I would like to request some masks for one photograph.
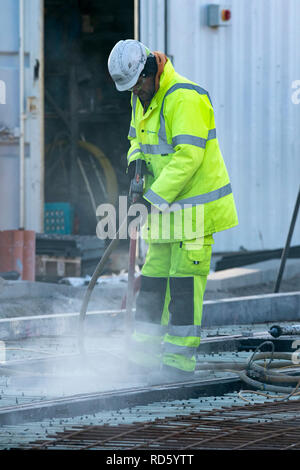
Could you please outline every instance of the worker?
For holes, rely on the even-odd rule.
[[[143,236],[149,247],[141,274],[141,285],[136,301],[135,327],[132,337],[133,347],[131,353],[132,362],[147,373],[160,369],[164,376],[173,379],[188,379],[194,377],[196,362],[196,351],[200,344],[200,333],[203,298],[209,272],[214,233],[237,226],[238,219],[231,186],[216,134],[213,108],[207,91],[176,72],[170,60],[164,53],[153,51],[137,40],[128,39],[119,41],[113,48],[108,59],[108,69],[118,91],[131,91],[132,114],[129,133],[128,172],[130,178],[134,177],[136,159],[143,161],[144,187],[142,199],[151,211],[143,228]],[[170,221],[168,229],[164,231],[164,217]],[[188,225],[193,228],[186,231]]]

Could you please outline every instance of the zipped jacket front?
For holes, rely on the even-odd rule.
[[[152,214],[143,228],[143,236],[147,242],[167,242],[196,239],[236,226],[239,222],[228,173],[220,150],[215,127],[214,113],[208,93],[198,85],[176,73],[170,61],[167,61],[160,79],[160,85],[145,112],[139,99],[132,93],[132,116],[129,133],[130,147],[128,154],[128,164],[139,158],[145,160],[149,172],[145,177],[144,198],[160,211],[156,214]]]

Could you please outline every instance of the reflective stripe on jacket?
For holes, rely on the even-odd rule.
[[[161,212],[150,222],[149,217],[142,233],[146,241],[167,242],[180,239],[182,240],[200,237],[230,228],[238,224],[236,208],[226,167],[219,146],[216,134],[213,109],[207,92],[199,86],[176,73],[169,59],[160,78],[160,86],[153,98],[145,114],[140,100],[132,93],[132,116],[129,133],[130,147],[128,154],[128,163],[138,158],[144,159],[151,174],[146,175],[144,198],[161,210],[169,208],[167,216],[171,222],[171,232],[166,239],[161,230],[163,213]],[[185,233],[186,220],[192,221],[193,234]],[[152,238],[153,220],[157,220],[159,234]],[[181,234],[175,231],[180,219],[182,224]]]

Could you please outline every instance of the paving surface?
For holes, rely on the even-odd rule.
[[[28,447],[41,450],[46,449],[85,450],[91,449],[98,450],[146,450],[156,451],[164,449],[173,449],[192,452],[196,449],[231,450],[284,450],[299,449],[300,445],[299,413],[300,405],[299,400],[292,400],[283,403],[277,400],[276,402],[253,404],[249,406],[241,405],[226,406],[210,409],[192,406],[193,410],[189,406],[174,416],[157,416],[155,421],[128,423],[120,423],[116,426],[98,425],[76,425],[64,430],[51,433],[46,440],[40,439],[31,442]],[[183,412],[187,408],[191,410],[189,414]]]
[[[29,283],[33,285],[28,285],[15,281],[5,281],[1,296],[1,285],[0,288],[0,318],[10,318],[20,316],[40,315],[47,314],[56,313],[79,312],[87,286],[71,286],[58,284],[36,283]],[[127,282],[123,275],[101,280],[94,288],[89,304],[89,310],[120,309],[123,297],[126,293]]]
[[[41,337],[28,338],[21,340],[4,342],[1,346],[2,369],[0,364],[0,408],[16,404],[20,404],[62,396],[105,391],[150,384],[150,380],[147,376],[129,375],[124,366],[124,360],[128,348],[122,331],[102,335],[98,332],[93,336],[86,337],[85,344],[88,361],[82,360],[79,352],[77,336]],[[272,325],[247,325],[232,327],[207,328],[202,331],[203,348],[213,339],[239,338],[250,337],[261,338],[261,342],[270,337],[267,330]],[[229,351],[208,354],[204,349],[198,355],[198,361],[246,361],[250,353]],[[199,371],[197,377],[207,378],[220,377],[220,374],[209,371]],[[9,366],[11,372],[7,371],[7,366]]]
[[[29,442],[47,439],[49,435],[57,432],[61,432],[73,426],[94,425],[101,425],[106,424],[113,427],[123,424],[151,422],[158,418],[164,418],[171,415],[175,417],[179,414],[188,414],[202,410],[209,410],[219,407],[229,407],[233,405],[246,405],[246,402],[236,394],[229,394],[222,397],[204,397],[200,399],[194,399],[182,401],[160,402],[155,402],[150,405],[144,406],[140,406],[114,411],[97,413],[92,415],[86,415],[75,418],[58,419],[44,420],[40,422],[22,424],[22,425],[0,426],[0,449],[20,448],[29,444]],[[243,397],[254,403],[263,402],[267,399],[257,396],[254,400],[252,395],[244,393]]]
[[[0,407],[28,404],[57,397],[102,390],[117,390],[123,387],[144,385],[144,379],[137,377],[128,379],[122,367],[124,354],[124,337],[121,330],[116,329],[111,333],[102,334],[98,331],[87,339],[86,345],[88,352],[92,354],[97,353],[97,358],[89,369],[83,369],[77,358],[70,368],[70,358],[78,353],[77,336],[71,335],[35,337],[21,340],[0,342],[0,362],[5,360],[17,371],[11,375],[2,375],[0,363]],[[227,394],[222,397],[202,397],[197,399],[156,402],[149,405],[132,407],[115,411],[105,411],[75,418],[53,419],[12,426],[0,425],[0,449],[19,447],[37,439],[43,439],[51,433],[61,431],[70,426],[103,424],[116,425],[120,423],[145,422],[168,416],[174,416],[201,410],[208,410],[220,406],[244,405],[250,402],[256,403],[265,401],[267,397],[244,393]],[[0,311],[0,318],[64,312],[79,312],[86,286],[76,288],[68,286],[64,287],[52,285],[47,295],[37,295],[39,286],[35,284],[35,297],[1,298]],[[89,305],[89,310],[119,309],[126,290],[126,280],[122,277],[115,276],[112,283],[108,280],[97,285]],[[273,323],[263,323],[258,325],[248,324],[203,328],[202,338],[208,340],[214,336],[224,337],[231,336],[258,337],[262,334],[262,339],[268,337],[267,331]],[[273,293],[275,280],[268,283],[224,290],[206,291],[204,301]],[[198,358],[205,361],[214,360],[223,360],[245,361],[249,356],[249,352],[225,352],[218,354],[203,354]],[[42,377],[20,374],[24,361],[40,361],[45,364],[42,370]],[[294,292],[300,290],[300,274],[290,279],[283,279],[280,292]],[[218,377],[225,374],[209,371],[201,372],[198,377]],[[58,354],[61,358],[50,367],[44,359]]]
[[[78,352],[77,336],[27,338],[23,340],[6,342],[6,363],[16,370],[13,375],[0,375],[0,409],[6,407],[44,401],[57,397],[65,397],[87,392],[96,392],[145,385],[145,377],[128,378],[122,369],[122,359],[124,355],[124,337],[121,330],[107,335],[96,334],[87,338],[86,345],[87,353],[97,353],[97,360],[83,370],[77,358],[71,369],[67,359]],[[71,418],[55,418],[15,425],[0,425],[0,449],[21,448],[30,442],[44,439],[57,432],[62,432],[75,426],[89,425],[90,426],[106,424],[110,426],[117,426],[121,424],[153,421],[158,418],[174,417],[221,407],[242,406],[252,403],[258,403],[275,400],[273,398],[246,392],[237,392],[218,396],[200,397],[196,399],[163,401],[155,401],[147,405],[94,413]],[[269,338],[267,331],[271,325],[267,324],[203,328],[202,334],[203,342],[210,341],[214,338],[251,337],[259,338],[263,341]],[[199,353],[198,361],[223,361],[246,362],[252,352],[225,351],[211,354]],[[30,373],[26,376],[25,361],[35,363],[39,361],[47,363],[44,358],[50,358],[54,355],[61,356],[54,366],[41,367],[42,377],[34,376]],[[199,371],[197,379],[202,379],[234,376],[235,374],[210,371]]]
[[[209,291],[205,291],[204,300],[215,300],[225,298],[250,296],[255,295],[270,294],[274,292],[276,277],[273,282],[262,283],[258,285],[250,286],[245,285],[245,286],[237,288],[232,287],[227,290],[218,290],[213,292]],[[290,279],[282,279],[280,290],[281,293],[288,292],[295,292],[300,291],[300,273]]]
[[[120,332],[104,336],[88,337],[85,342],[88,356],[88,361],[82,361],[80,356],[76,337],[47,337],[5,342],[5,366],[9,365],[12,370],[11,375],[0,365],[0,409],[5,406],[26,403],[40,399],[47,399],[55,397],[120,389],[149,384],[149,377],[134,375],[129,376],[125,368],[124,358],[126,354],[126,345]],[[202,360],[217,359],[222,359],[222,355],[215,355],[201,354]],[[201,373],[203,377],[211,377],[216,375],[209,371]],[[239,360],[245,360],[246,355],[240,354]],[[229,356],[235,357],[235,352]]]
[[[208,276],[206,290],[209,291],[225,291],[233,289],[254,286],[259,286],[263,284],[269,284],[273,286],[272,289],[274,289],[275,283],[278,275],[280,264],[280,260],[273,259],[245,266],[226,269],[221,271],[211,272]],[[283,278],[287,281],[300,274],[300,259],[287,259],[283,275]]]
[[[10,318],[18,316],[37,315],[66,312],[79,312],[87,286],[81,285],[77,287],[59,284],[33,283],[26,284],[26,282],[12,281],[0,281],[0,318]],[[99,283],[95,287],[89,303],[89,310],[95,310],[120,309],[123,299],[126,294],[127,283],[126,274],[110,276],[100,278]],[[228,273],[228,283],[225,278],[220,285],[222,288],[206,289],[204,297],[204,301],[267,294],[273,294],[277,275],[277,269],[273,269],[274,277],[274,281],[264,282],[254,285],[249,285],[250,280],[243,276],[237,277],[238,283],[242,287],[235,287],[234,280]],[[283,276],[280,288],[280,293],[289,292],[295,292],[300,291],[300,272],[292,277],[287,276],[287,270]],[[268,262],[259,264],[267,270]],[[223,288],[226,284],[231,287]],[[252,269],[251,265],[248,266]]]

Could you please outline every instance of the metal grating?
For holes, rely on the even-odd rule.
[[[88,449],[109,450],[126,450],[147,449],[151,450],[174,449],[180,450],[197,449],[203,449],[236,450],[240,449],[253,450],[273,450],[300,449],[300,403],[297,399],[287,402],[275,402],[215,409],[208,411],[158,419],[152,422],[125,424],[114,426],[105,425],[99,426],[77,426],[49,436],[46,441],[34,441],[29,444],[29,449],[61,449],[84,450]]]

